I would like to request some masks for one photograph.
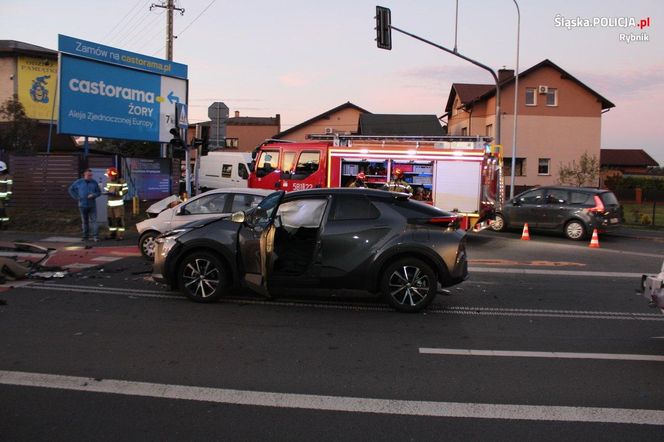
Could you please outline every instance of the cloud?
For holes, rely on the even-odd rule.
[[[628,99],[635,99],[642,98],[647,94],[656,89],[664,87],[664,65],[654,65],[646,67],[615,70],[603,73],[589,72],[581,72],[577,78],[601,94],[606,96],[609,100]]]
[[[286,73],[279,76],[278,79],[281,84],[285,86],[292,87],[299,87],[307,85],[310,81],[308,79],[303,77],[301,74],[290,72],[291,73]]]
[[[452,65],[425,65],[402,70],[397,74],[409,83],[415,81],[418,86],[413,87],[429,87],[432,85],[436,85],[456,83],[493,83],[492,77],[485,71],[477,67],[469,65],[468,66]]]

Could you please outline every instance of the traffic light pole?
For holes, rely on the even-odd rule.
[[[495,144],[501,144],[501,116],[500,114],[501,104],[499,82],[496,72],[488,66],[461,54],[455,50],[449,49],[443,46],[430,41],[411,33],[396,27],[390,24],[389,27],[393,30],[427,44],[456,56],[473,64],[489,72],[492,76],[494,78],[496,91],[496,107],[495,111],[496,115],[496,131]]]

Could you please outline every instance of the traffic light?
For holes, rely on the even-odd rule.
[[[206,138],[194,138],[192,141],[192,146],[196,148],[201,147],[201,155],[207,155],[209,152],[209,140]]]
[[[171,128],[169,132],[173,137],[170,141],[171,146],[175,149],[173,150],[181,149],[184,147],[184,143],[181,137],[180,130],[176,128]]]
[[[381,49],[392,50],[391,31],[391,12],[389,8],[380,6],[376,6],[376,26],[377,38],[376,36],[377,47]]]

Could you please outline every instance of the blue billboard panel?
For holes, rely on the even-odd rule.
[[[63,55],[60,64],[60,100],[58,132],[75,135],[159,142],[168,142],[170,138],[169,129],[176,126],[174,116],[176,103],[186,100],[186,80],[177,79],[80,58]]]
[[[132,52],[127,51],[88,41],[63,35],[58,35],[58,47],[60,52],[108,63],[146,71],[161,75],[187,79],[188,71],[187,65]]]
[[[59,131],[63,133],[82,135],[151,141],[159,141],[160,103],[163,99],[161,95],[161,76],[138,71],[129,71],[123,68],[72,57],[62,56],[60,70],[61,87],[60,94],[60,114]]]

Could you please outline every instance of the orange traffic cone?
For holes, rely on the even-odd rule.
[[[528,223],[525,223],[524,226],[521,238],[521,240],[530,240],[529,230]]]
[[[593,232],[591,240],[589,246],[591,248],[600,248],[600,246],[598,238],[598,233],[597,229],[594,229]]]

